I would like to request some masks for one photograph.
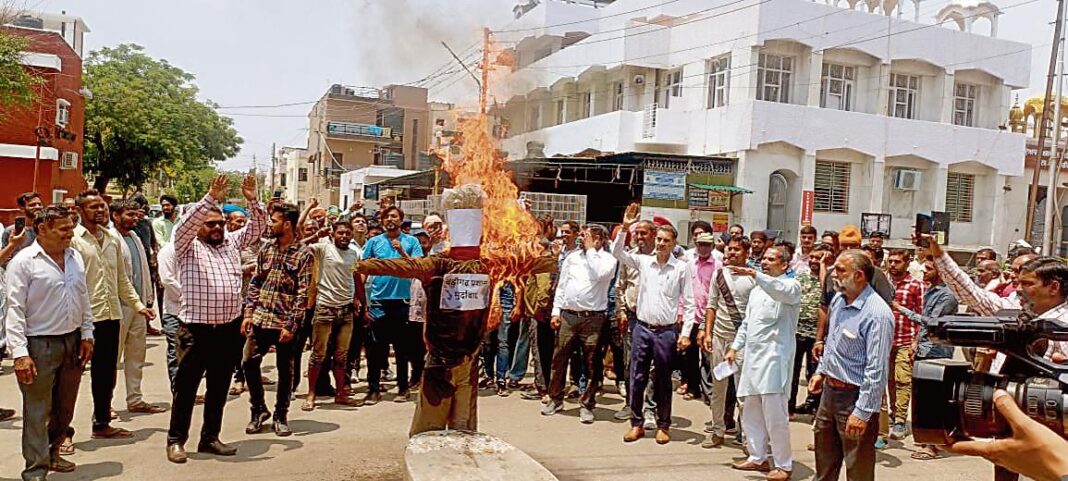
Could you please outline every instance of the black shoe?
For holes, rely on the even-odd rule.
[[[198,446],[197,451],[199,453],[213,454],[221,456],[231,456],[236,455],[237,449],[223,443],[217,439],[209,442],[201,441]]]
[[[14,409],[0,408],[0,421],[4,421],[13,417],[16,415],[16,411]]]
[[[287,420],[283,417],[276,417],[273,423],[273,429],[275,434],[280,437],[284,437],[288,436],[292,434],[292,432],[288,425]]]
[[[173,463],[180,464],[187,462],[187,454],[183,446],[180,444],[174,443],[176,444],[168,444],[166,451],[168,460]]]
[[[505,384],[502,383],[497,385],[496,394],[501,397],[508,397],[510,393],[508,389]]]
[[[382,397],[380,393],[376,393],[368,392],[363,399],[363,406],[371,406],[381,402]]]
[[[245,430],[246,434],[253,434],[258,433],[262,430],[264,423],[271,419],[271,413],[265,410],[253,414],[251,420]]]

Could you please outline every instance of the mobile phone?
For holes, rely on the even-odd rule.
[[[917,213],[915,221],[916,245],[920,247],[929,247],[929,241],[922,236],[926,235],[930,235],[932,231],[932,227],[933,221],[931,216],[927,214]]]
[[[24,231],[26,224],[26,218],[21,216],[16,217],[14,225],[14,235],[20,235]]]

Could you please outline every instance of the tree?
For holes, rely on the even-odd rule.
[[[40,77],[33,75],[21,64],[22,54],[29,42],[26,38],[11,34],[0,28],[0,120],[4,117],[5,109],[31,106],[37,98],[35,87],[44,80]],[[0,6],[0,23],[4,23],[4,10]]]
[[[93,99],[86,104],[85,157],[85,172],[96,175],[93,188],[103,191],[113,179],[124,187],[139,185],[162,169],[168,172],[196,171],[213,163],[236,155],[243,140],[238,136],[230,118],[220,116],[215,110],[217,104],[197,100],[198,88],[193,84],[194,76],[162,60],[155,59],[145,54],[142,47],[132,44],[123,44],[113,48],[104,48],[90,53],[85,65],[84,83],[93,93]]]
[[[169,192],[177,196],[181,203],[198,202],[208,191],[212,180],[221,173],[229,176],[230,184],[225,199],[219,199],[224,202],[231,199],[241,199],[238,204],[245,204],[241,192],[241,184],[246,174],[232,171],[219,171],[209,166],[179,173],[173,189],[168,189]]]

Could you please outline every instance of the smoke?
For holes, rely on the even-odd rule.
[[[355,0],[351,23],[354,40],[355,60],[364,73],[362,80],[369,86],[379,86],[417,81],[433,73],[447,63],[446,72],[458,70],[460,66],[440,43],[444,41],[469,65],[477,59],[477,51],[481,48],[482,28],[500,25],[511,17],[512,2],[501,0]],[[477,97],[477,88],[471,78],[457,79],[460,75],[469,77],[465,71],[428,80],[432,100],[467,100]],[[444,88],[451,83],[453,88]]]

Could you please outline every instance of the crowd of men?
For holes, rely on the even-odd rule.
[[[876,449],[908,436],[913,361],[954,357],[954,347],[932,343],[924,327],[929,319],[966,311],[989,316],[1002,309],[1022,309],[1036,316],[1068,321],[1068,265],[1021,246],[1002,259],[992,248],[977,252],[975,271],[968,272],[928,236],[914,239],[916,245],[886,250],[881,232],[864,238],[855,226],[821,233],[811,225],[801,229],[797,245],[769,231],[746,232],[739,224],[720,234],[703,220],[689,224],[690,249],[679,244],[680,232],[664,217],[642,220],[637,204],[628,207],[618,225],[586,224],[540,216],[542,254],[557,264],[552,272],[532,272],[495,288],[502,322],[482,340],[479,387],[541,403],[542,415],[559,414],[566,399],[578,399],[580,423],[594,423],[596,400],[610,382],[626,402],[613,418],[630,423],[623,442],[637,442],[653,431],[656,444],[671,442],[672,402],[704,402],[709,408],[704,449],[737,442],[748,455],[732,468],[765,473],[769,480],[788,480],[794,471],[788,423],[811,418],[818,480],[837,480],[843,464],[851,480],[873,480]],[[261,204],[252,176],[240,185],[247,207],[221,206],[229,183],[220,175],[203,198],[180,211],[177,198],[161,197],[162,216],[150,220],[144,196],[110,202],[98,191],[82,191],[70,205],[45,206],[36,192],[20,195],[21,220],[3,231],[0,265],[5,269],[3,330],[23,396],[23,480],[44,479],[49,471],[70,472],[76,466],[63,457],[74,452],[72,418],[82,372],[89,366],[93,408],[91,438],[129,438],[133,433],[111,425],[118,368],[123,367],[127,411],[158,414],[166,410],[145,400],[141,392],[146,342],[158,314],[167,340],[167,368],[172,396],[166,455],[171,462],[184,464],[194,404],[205,404],[197,451],[231,457],[237,449],[219,440],[225,401],[248,390],[250,417],[245,433],[289,436],[290,405],[306,377],[300,411],[313,412],[324,397],[341,406],[369,406],[382,402],[387,382],[395,383],[394,403],[418,399],[425,365],[424,323],[436,312],[419,280],[360,273],[361,261],[427,257],[449,250],[448,227],[441,215],[429,214],[416,230],[400,208],[388,203],[368,217],[357,204],[345,211],[310,203],[303,212],[276,199]],[[998,369],[1004,360],[991,352],[963,352],[980,369]],[[1050,342],[1045,355],[1056,362],[1068,361],[1066,343]],[[919,446],[911,457],[923,461],[941,457],[935,446]],[[264,378],[261,363],[273,352],[277,379]],[[273,407],[268,407],[264,384],[277,383]],[[14,410],[0,409],[0,421],[16,415]],[[355,387],[364,382],[366,393],[357,399]],[[196,394],[206,378],[205,395]]]

